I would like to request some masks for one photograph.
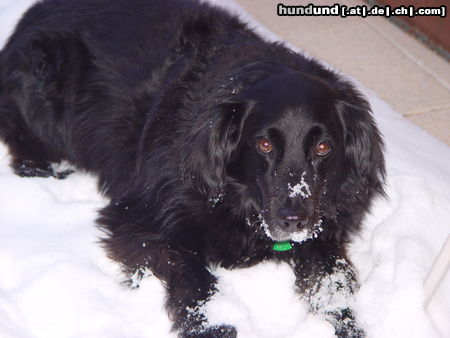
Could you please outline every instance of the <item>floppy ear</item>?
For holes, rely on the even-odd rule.
[[[345,152],[347,163],[348,178],[341,188],[345,198],[349,198],[356,203],[360,202],[368,204],[375,194],[384,194],[383,185],[385,177],[385,165],[383,153],[384,146],[381,135],[372,116],[370,105],[356,89],[351,85],[347,83],[340,83],[338,90],[340,93],[340,100],[338,104],[339,115],[344,128]]]
[[[200,114],[204,121],[196,120],[195,126],[192,130],[188,149],[183,156],[183,177],[191,182],[191,185],[202,194],[210,198],[220,198],[227,180],[227,176],[226,169],[233,152],[237,150],[245,121],[253,105],[250,101],[239,101],[233,98],[219,103],[208,109],[207,114]]]
[[[256,62],[238,68],[213,86],[207,99],[203,97],[193,102],[189,109],[194,111],[195,116],[194,120],[189,122],[185,129],[188,136],[189,148],[183,153],[182,170],[184,179],[188,179],[193,187],[205,196],[215,199],[221,198],[227,179],[226,169],[232,155],[236,151],[241,139],[244,124],[255,103],[247,95],[245,89],[270,74],[279,70],[280,66],[270,62]]]

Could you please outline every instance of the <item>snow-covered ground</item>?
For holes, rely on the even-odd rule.
[[[174,337],[169,331],[170,323],[163,309],[163,287],[155,277],[142,281],[140,289],[130,290],[122,285],[117,265],[107,259],[97,241],[100,234],[95,225],[96,211],[107,202],[96,193],[95,179],[80,173],[73,174],[65,180],[16,177],[8,166],[9,158],[6,148],[0,143],[0,337],[41,338],[88,337],[103,338]],[[379,199],[365,222],[365,229],[352,246],[351,255],[360,273],[362,287],[356,299],[356,307],[361,321],[370,337],[450,337],[450,277],[448,273],[426,312],[423,306],[424,293],[422,285],[437,253],[450,231],[450,149],[407,121],[374,95],[367,92],[387,145],[388,187],[389,199]],[[333,330],[329,324],[308,314],[293,290],[293,274],[287,266],[267,263],[249,269],[232,271],[218,270],[221,291],[207,308],[213,321],[236,324],[241,338],[333,337]],[[0,0],[0,48],[21,14],[35,0]],[[225,1],[226,5],[233,6],[233,2]]]

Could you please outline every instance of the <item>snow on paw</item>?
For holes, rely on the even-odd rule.
[[[52,168],[51,163],[47,162],[37,162],[29,160],[14,160],[12,166],[13,169],[16,174],[21,177],[45,177],[45,178],[54,176],[54,172]]]
[[[218,325],[207,327],[203,329],[196,331],[185,332],[180,335],[180,338],[237,338],[237,331],[235,327],[228,325],[222,324],[224,325]]]
[[[327,313],[328,320],[332,323],[335,328],[335,332],[337,337],[342,338],[363,338],[367,336],[364,330],[358,326],[355,316],[354,312],[348,308],[341,309],[331,312]]]

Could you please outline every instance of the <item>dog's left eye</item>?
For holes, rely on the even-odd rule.
[[[273,148],[273,147],[272,143],[268,140],[264,138],[257,140],[257,149],[261,152],[266,154],[271,152]]]
[[[322,142],[318,144],[315,149],[315,154],[318,156],[324,156],[330,153],[332,149],[330,144],[326,142]]]

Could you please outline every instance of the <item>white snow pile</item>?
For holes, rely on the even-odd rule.
[[[95,179],[77,172],[64,180],[36,178],[20,178],[14,175],[8,165],[10,159],[5,146],[0,143],[0,338],[126,337],[173,337],[167,315],[163,309],[164,295],[162,284],[154,277],[145,278],[138,289],[131,290],[124,286],[116,264],[108,260],[98,242],[99,232],[95,226],[96,211],[108,202],[96,194]],[[371,337],[383,338],[390,337],[450,337],[450,276],[446,276],[427,310],[423,307],[424,293],[422,285],[434,260],[450,229],[450,149],[407,121],[375,96],[369,95],[378,123],[385,137],[387,148],[386,157],[388,169],[388,199],[378,199],[366,220],[364,230],[355,240],[350,253],[360,275],[361,287],[355,301],[355,307],[362,325]],[[252,268],[232,271],[218,270],[220,292],[206,308],[212,322],[235,324],[241,338],[334,337],[331,325],[319,318],[309,315],[293,290],[294,277],[288,265],[265,263]],[[0,45],[1,47],[21,14],[34,0],[0,0]]]

